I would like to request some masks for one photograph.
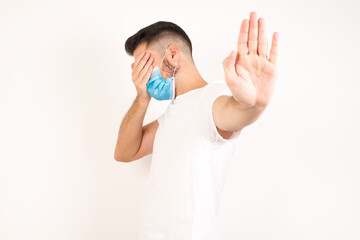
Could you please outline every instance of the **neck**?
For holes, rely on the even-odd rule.
[[[194,89],[203,87],[208,84],[207,83],[201,76],[200,74],[194,65],[188,65],[182,67],[182,71],[176,76],[175,77],[175,98],[180,95],[185,94],[185,93]]]

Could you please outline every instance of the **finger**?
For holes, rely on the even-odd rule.
[[[134,66],[135,69],[133,73],[135,77],[136,76],[137,76],[141,70],[142,70],[150,56],[149,52],[148,54],[147,52],[138,63],[138,64]]]
[[[153,67],[151,64],[147,71],[145,75],[142,80],[142,83],[148,84],[146,83],[148,82],[150,77],[152,73]]]
[[[133,65],[133,67],[137,66],[137,65],[139,62],[144,56],[146,52],[142,52],[142,54],[136,59],[132,65]]]
[[[258,55],[264,57],[266,57],[268,49],[267,37],[266,34],[265,21],[263,18],[259,18],[259,31],[258,36],[259,34],[258,41]]]
[[[143,79],[152,63],[153,63],[153,58],[151,57],[147,62],[143,69],[141,70],[139,74],[138,79],[140,82]]]
[[[249,26],[249,30],[248,43],[249,53],[247,54],[256,54],[257,52],[257,37],[258,33],[257,24],[257,15],[254,11],[250,13]]]
[[[271,63],[276,64],[278,53],[279,38],[279,34],[278,32],[274,32],[273,34],[272,41],[272,45],[270,51],[270,59],[269,59]]]
[[[228,79],[226,80],[235,80],[236,76],[237,76],[236,74],[235,67],[235,63],[237,52],[233,51],[231,51],[231,53],[224,59],[222,63],[223,65],[225,77]]]
[[[247,46],[248,39],[249,23],[248,19],[244,19],[242,22],[240,29],[240,30],[237,43],[237,52],[241,55],[246,55],[248,51],[248,44]]]

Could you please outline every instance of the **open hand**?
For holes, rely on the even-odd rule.
[[[233,97],[239,104],[245,108],[251,108],[255,106],[263,107],[267,106],[274,90],[277,73],[277,67],[276,63],[278,52],[278,43],[279,33],[274,32],[272,38],[272,43],[269,57],[267,57],[268,47],[264,18],[259,18],[258,22],[256,12],[250,12],[250,18],[242,21],[237,43],[237,52],[232,51],[228,57],[223,60],[223,64],[226,82],[233,95]]]
[[[153,58],[150,54],[150,53],[143,52],[141,56],[132,64],[131,63],[132,71],[132,80],[136,88],[137,94],[139,97],[144,99],[149,102],[151,100],[151,96],[147,91],[147,83],[151,75],[153,69],[152,64],[154,59]]]

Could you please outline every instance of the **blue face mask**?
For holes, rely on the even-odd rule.
[[[165,50],[165,53],[163,57],[159,67],[155,67],[153,70],[149,80],[147,84],[147,90],[150,95],[154,98],[158,100],[171,100],[175,98],[175,82],[174,75],[176,68],[177,63],[176,63],[172,77],[166,79],[162,78],[160,71],[160,67],[164,59],[166,52]]]

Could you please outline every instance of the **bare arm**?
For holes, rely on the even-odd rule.
[[[142,140],[140,147],[138,151],[133,157],[131,160],[137,160],[153,152],[153,146],[155,135],[157,131],[159,125],[157,120],[153,120],[155,121],[149,123],[143,127],[142,132],[143,135]]]
[[[217,127],[221,130],[225,131],[225,133],[228,131],[231,133],[235,131],[241,131],[245,126],[249,125],[254,122],[258,119],[265,109],[265,107],[255,106],[251,108],[245,109],[241,108],[237,102],[236,102],[232,96],[222,95],[217,98],[214,102],[212,107],[214,122]]]
[[[115,160],[123,162],[129,162],[140,158],[151,153],[152,153],[152,149],[154,137],[158,126],[158,124],[156,120],[150,123],[143,127],[143,122],[149,102],[140,98],[141,97],[137,96],[133,104],[123,119],[118,133],[118,138],[116,144],[114,155]]]
[[[152,152],[153,136],[157,128],[157,120],[143,127],[143,122],[151,97],[146,88],[146,85],[152,72],[152,65],[153,59],[150,55],[143,52],[135,61],[131,66],[133,70],[132,75],[132,79],[137,91],[137,95],[131,107],[123,119],[118,133],[118,137],[115,148],[114,155],[115,160],[123,162],[129,162],[142,157],[144,155]]]
[[[269,58],[267,57],[268,47],[265,25],[265,21],[261,17],[257,22],[257,16],[256,12],[250,12],[250,20],[244,19],[241,25],[238,41],[237,52],[233,51],[230,54],[223,62],[226,83],[232,93],[232,97],[226,96],[221,96],[214,101],[213,109],[214,122],[218,128],[228,131],[240,131],[246,126],[257,120],[269,103],[274,89],[277,76],[277,67],[276,63],[278,54],[279,36],[278,32],[273,33]]]

